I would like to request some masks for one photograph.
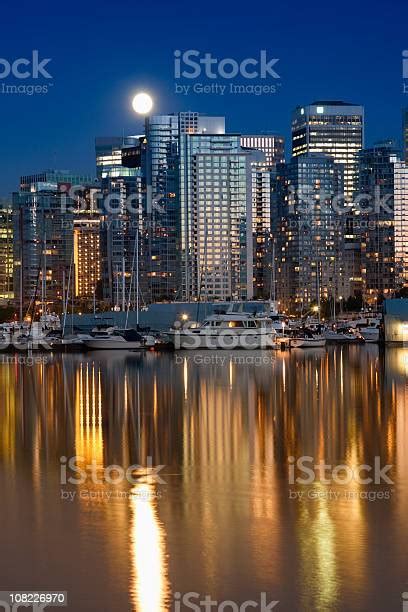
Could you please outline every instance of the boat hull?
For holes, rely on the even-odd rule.
[[[138,341],[128,341],[93,339],[95,340],[88,340],[84,341],[84,346],[89,350],[129,350],[144,349],[145,345]]]
[[[361,335],[366,343],[378,343],[379,341],[379,329],[367,330],[361,329],[363,330],[360,330]]]
[[[326,340],[323,336],[318,338],[291,338],[291,348],[318,348],[326,346]]]
[[[209,333],[202,331],[175,331],[171,330],[168,335],[175,349],[195,350],[200,349],[222,350],[243,349],[248,350],[271,349],[275,349],[277,346],[275,341],[276,335],[268,332],[264,333],[244,333],[232,333],[225,330],[219,334]]]
[[[328,343],[344,343],[357,342],[358,340],[357,336],[353,334],[341,333],[328,331],[324,333],[325,338]]]

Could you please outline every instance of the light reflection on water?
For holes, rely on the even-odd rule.
[[[0,545],[11,562],[2,561],[2,588],[64,589],[69,591],[73,610],[134,610],[146,612],[172,609],[172,592],[210,594],[213,599],[256,600],[263,590],[285,610],[401,610],[401,593],[407,589],[408,433],[407,400],[408,349],[398,348],[380,352],[376,346],[303,351],[256,353],[260,360],[247,361],[248,353],[240,352],[210,352],[168,354],[96,353],[50,357],[49,363],[30,367],[0,364],[0,483],[2,494]],[[365,486],[349,483],[350,499],[289,500],[289,489],[303,491],[301,485],[288,485],[288,457],[305,455],[330,464],[346,463],[352,467],[380,456],[382,465],[392,464],[395,484],[390,500],[370,502],[359,497]],[[80,456],[82,466],[95,461],[99,466],[145,464],[150,455],[154,465],[164,465],[164,486],[142,481],[133,484],[85,483],[64,488],[74,495],[73,500],[61,499],[60,457]],[[326,486],[316,482],[313,489],[324,492]]]

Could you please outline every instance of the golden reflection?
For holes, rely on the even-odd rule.
[[[397,537],[388,534],[388,547],[396,560],[405,558],[404,546],[408,508],[408,350],[366,346],[307,352],[270,352],[270,361],[259,366],[239,363],[239,350],[228,357],[225,364],[196,365],[191,359],[178,364],[173,355],[57,356],[47,365],[30,368],[0,366],[0,476],[5,484],[5,515],[29,505],[39,537],[50,527],[49,512],[58,516],[58,538],[70,538],[66,546],[79,573],[85,575],[90,563],[79,552],[85,534],[94,575],[106,576],[109,587],[130,597],[134,610],[145,612],[167,610],[171,582],[179,590],[212,588],[215,597],[227,583],[233,590],[245,585],[242,576],[248,576],[256,592],[280,586],[289,593],[293,588],[305,609],[340,609],[339,598],[350,602],[355,592],[364,593],[373,588],[376,570],[374,563],[378,525],[391,524]],[[132,495],[97,506],[89,501],[68,507],[59,501],[59,457],[78,455],[102,465],[142,463],[152,454],[154,465],[165,464],[173,473],[159,502],[153,487],[143,483],[132,488]],[[396,495],[391,502],[366,502],[359,495],[365,488],[354,481],[347,486],[351,497],[338,501],[324,498],[301,502],[289,500],[287,458],[307,455],[333,465],[344,463],[352,467],[381,456],[381,463],[395,466]],[[75,515],[69,531],[61,530],[69,511]],[[318,482],[313,488],[325,491]]]
[[[102,404],[101,373],[96,368],[95,363],[81,363],[76,373],[75,413],[76,417],[76,451],[78,456],[83,457],[88,464],[94,459],[98,465],[103,465],[103,451]]]
[[[164,529],[159,517],[155,498],[156,494],[154,486],[147,484],[138,484],[132,488],[130,497],[131,525],[130,533],[131,551],[131,581],[130,592],[133,609],[138,612],[158,612],[167,610],[170,593],[170,585],[168,575],[167,558]]]

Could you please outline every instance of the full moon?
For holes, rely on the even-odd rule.
[[[135,112],[142,115],[147,114],[150,112],[153,106],[153,101],[151,97],[146,93],[138,93],[133,99],[132,105]]]

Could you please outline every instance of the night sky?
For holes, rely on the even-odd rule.
[[[190,110],[227,116],[227,131],[244,132],[273,131],[282,133],[289,139],[291,110],[298,104],[306,104],[318,99],[341,99],[366,105],[366,144],[389,137],[401,140],[401,108],[408,105],[408,94],[403,94],[402,51],[408,48],[408,3],[371,1],[313,2],[279,2],[263,0],[241,3],[222,0],[190,3],[165,1],[145,2],[58,2],[42,2],[22,1],[3,4],[0,59],[31,58],[33,48],[39,50],[40,59],[51,58],[46,68],[52,76],[48,94],[24,95],[0,93],[1,122],[0,155],[0,195],[5,196],[17,188],[19,175],[54,167],[94,174],[94,137],[98,135],[117,135],[141,132],[141,123],[130,108],[132,93],[145,89],[155,96],[155,112],[161,113]],[[195,49],[219,58],[231,57],[239,61],[248,57],[259,57],[260,50],[265,49],[269,58],[280,58],[275,67],[281,78],[277,93],[264,95],[175,95],[174,54],[175,49]],[[45,80],[20,79],[17,84],[44,84]],[[0,84],[16,84],[15,78],[0,79]]]

